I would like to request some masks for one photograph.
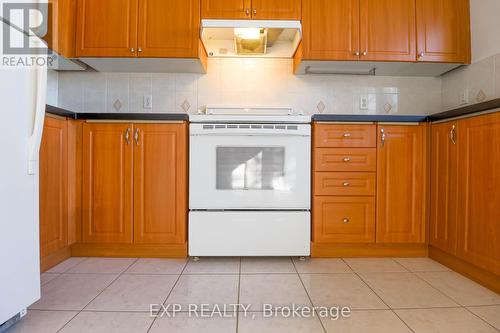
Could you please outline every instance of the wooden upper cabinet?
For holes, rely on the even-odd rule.
[[[417,36],[418,41],[417,46],[417,57],[419,61],[437,62],[470,63],[471,58],[470,39],[470,25],[469,0],[417,0]]]
[[[301,0],[252,0],[252,19],[258,19],[281,20],[279,19],[288,20],[301,20]]]
[[[82,200],[83,219],[82,224],[82,241],[89,243],[132,243],[133,203],[132,187],[133,183],[133,141],[132,135],[133,128],[131,124],[84,123],[83,128],[83,178],[82,185],[83,189]]]
[[[427,168],[426,125],[378,125],[377,184],[377,222],[376,239],[377,243],[423,243],[427,240],[425,236],[426,214],[426,172]]]
[[[76,55],[79,57],[134,57],[137,53],[137,34],[138,0],[79,0],[77,16]],[[163,22],[165,25],[169,22]]]
[[[463,259],[473,264],[496,274],[500,274],[500,161],[500,112],[458,121],[459,176],[459,204],[458,219],[459,223],[457,255]]]
[[[416,0],[360,0],[360,60],[367,61],[416,61],[415,2]]]
[[[187,207],[187,124],[136,124],[134,132],[134,243],[164,244],[186,243]]]
[[[251,0],[201,0],[201,17],[204,19],[251,19]]]
[[[430,244],[448,253],[452,254],[456,254],[457,234],[458,184],[458,148],[457,144],[458,140],[457,124],[455,121],[432,125],[431,136],[431,202],[430,225],[429,240]]]
[[[67,158],[67,123],[65,119],[57,119],[46,116],[44,127],[40,151],[40,242],[40,256],[43,258],[56,252],[62,249],[68,245],[68,209],[67,174],[68,159]]]
[[[65,57],[70,58],[75,57],[76,12],[76,2],[72,0],[48,0],[48,20],[47,33],[43,38],[47,43],[48,47],[52,50]]]
[[[303,0],[302,5],[302,19],[303,29],[302,52],[302,58],[308,60],[358,60],[359,56],[355,53],[359,51],[360,46],[359,41],[359,0]]]
[[[140,57],[197,57],[199,45],[200,9],[200,4],[199,0],[139,0],[138,55]]]

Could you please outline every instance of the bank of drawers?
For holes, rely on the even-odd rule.
[[[375,208],[377,155],[376,142],[376,125],[338,124],[314,124],[313,171],[313,241],[320,243],[373,243],[375,239]]]

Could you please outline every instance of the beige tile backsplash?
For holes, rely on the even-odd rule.
[[[335,75],[292,75],[292,59],[209,59],[207,74],[178,74],[67,72],[51,73],[49,77],[49,103],[57,102],[57,106],[81,112],[125,112],[194,113],[208,105],[275,106],[290,106],[307,114],[323,113],[410,114],[429,114],[458,106],[461,89],[468,88],[470,104],[500,96],[500,54],[469,66],[460,68],[441,77],[378,77]],[[143,109],[143,95],[153,95],[153,109]],[[368,97],[368,110],[360,110],[360,96]]]

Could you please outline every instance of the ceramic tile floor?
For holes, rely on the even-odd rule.
[[[42,299],[29,308],[27,316],[7,333],[29,332],[38,333],[72,332],[99,333],[218,332],[271,332],[275,333],[312,332],[372,332],[409,332],[424,333],[431,332],[476,333],[500,332],[500,295],[487,289],[427,258],[369,259],[309,259],[302,261],[295,258],[203,258],[199,261],[164,259],[71,258],[42,275]],[[266,303],[275,305],[330,306],[349,306],[352,310],[350,317],[337,320],[315,316],[308,318],[264,318],[261,305]],[[244,316],[243,312],[224,318],[189,317],[188,306],[192,304],[251,304],[249,316]],[[166,316],[155,318],[149,314],[150,304],[163,304],[167,306],[177,304],[183,309],[174,318]]]

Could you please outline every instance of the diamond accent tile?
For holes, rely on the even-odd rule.
[[[326,106],[323,101],[320,101],[317,106],[317,111],[318,109],[319,113],[323,113],[325,111],[326,107]]]
[[[476,101],[479,102],[481,102],[485,100],[487,96],[486,95],[483,90],[480,90],[477,95],[476,97]]]
[[[188,100],[186,99],[181,105],[181,107],[184,111],[185,112],[187,113],[189,110],[191,106]]]
[[[118,99],[117,98],[113,105],[113,108],[117,111],[119,111],[122,107],[123,106],[122,102]]]
[[[389,113],[393,108],[391,104],[387,102],[384,106],[384,109],[386,113]]]

